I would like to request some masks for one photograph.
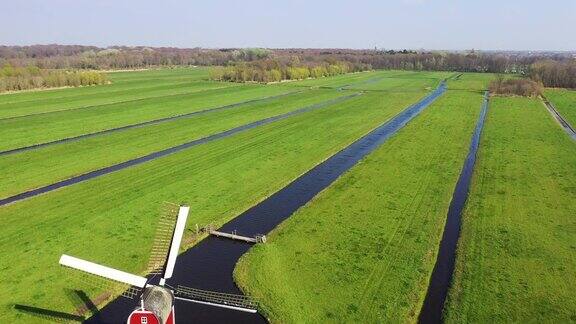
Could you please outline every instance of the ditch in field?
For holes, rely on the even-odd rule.
[[[441,323],[444,306],[454,271],[457,245],[460,234],[462,213],[466,203],[470,189],[470,185],[476,160],[480,139],[484,124],[488,107],[489,94],[486,91],[481,113],[476,126],[470,145],[468,154],[466,158],[451,200],[437,257],[433,270],[425,299],[419,315],[419,323]]]
[[[225,232],[237,230],[239,234],[250,236],[267,233],[305,204],[363,158],[382,144],[445,92],[445,84],[441,83],[437,89],[425,98],[405,110],[307,172],[282,189],[240,215],[223,226],[221,230]],[[241,293],[233,279],[233,270],[239,258],[250,249],[250,245],[220,238],[209,237],[180,255],[172,281],[192,287],[231,293]],[[265,318],[258,314],[249,314],[176,301],[178,316],[189,321],[207,322],[221,322],[249,323],[266,322]],[[120,298],[105,306],[97,316],[87,321],[89,323],[114,323],[122,321],[134,306],[133,302]]]
[[[454,277],[444,309],[444,319],[446,323],[488,322],[507,323],[567,323],[575,320],[576,298],[574,292],[576,273],[576,260],[574,216],[576,209],[575,171],[576,163],[576,143],[570,139],[549,115],[540,101],[534,98],[514,97],[494,97],[491,101],[490,110],[482,137],[482,148],[477,163],[470,194],[462,219],[462,233],[459,244]]]
[[[548,99],[544,98],[544,103],[546,107],[552,116],[560,125],[569,136],[574,140],[576,140],[576,131],[566,119],[560,114],[556,108]]]

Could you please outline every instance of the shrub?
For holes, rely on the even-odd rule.
[[[0,70],[0,92],[26,90],[38,88],[44,88],[70,86],[83,86],[100,84],[104,84],[108,82],[107,78],[105,74],[93,71],[77,71],[55,70],[47,70],[41,69],[35,66],[21,67],[16,67],[6,64]]]
[[[500,76],[490,83],[489,88],[490,92],[495,94],[506,95],[531,96],[539,96],[542,92],[542,84],[529,79],[508,79],[504,80],[502,76]]]

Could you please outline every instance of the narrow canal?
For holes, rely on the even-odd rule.
[[[437,89],[420,101],[404,110],[393,118],[315,167],[260,203],[246,211],[219,229],[225,232],[237,231],[240,235],[250,236],[267,233],[309,201],[322,190],[330,185],[342,174],[396,133],[447,90],[443,81]],[[210,236],[179,256],[173,278],[167,282],[174,287],[178,284],[196,288],[228,293],[241,294],[233,279],[234,268],[240,257],[250,249],[251,244]],[[267,323],[266,319],[259,314],[252,314],[178,301],[175,306],[176,320],[185,323]],[[101,312],[87,321],[89,323],[123,323],[135,306],[135,301],[119,298],[103,308]]]
[[[419,323],[441,323],[442,319],[443,309],[454,271],[457,245],[460,234],[461,224],[461,215],[466,203],[469,192],[471,180],[473,173],[478,149],[482,130],[488,108],[489,96],[488,91],[485,94],[481,112],[474,131],[471,141],[468,154],[466,158],[453,194],[447,215],[447,217],[435,265],[431,277],[426,296],[419,317]]]

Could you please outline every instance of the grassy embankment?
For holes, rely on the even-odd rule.
[[[261,301],[265,314],[274,322],[297,323],[354,322],[373,323],[385,321],[394,322],[414,322],[422,303],[437,251],[451,196],[468,149],[470,139],[481,108],[482,94],[473,92],[449,91],[396,135],[345,174],[308,204],[293,215],[269,235],[267,244],[256,246],[242,258],[236,270],[235,277],[243,288]]]
[[[576,128],[576,90],[558,89],[553,89],[549,88],[544,91],[544,94],[566,121],[568,121],[573,128]]]
[[[575,242],[576,232],[576,145],[559,127],[538,99],[514,98],[493,98],[486,123],[470,196],[464,213],[462,233],[458,253],[454,287],[450,293],[447,308],[447,323],[531,322],[566,323],[576,321],[576,246]]]
[[[420,98],[424,93],[395,93],[384,96],[377,94],[367,94],[331,107],[310,112],[242,133],[99,178],[0,208],[0,216],[4,221],[0,241],[0,280],[7,290],[0,297],[2,321],[10,322],[22,315],[10,308],[13,302],[60,311],[71,311],[73,307],[62,292],[62,287],[84,288],[69,280],[57,263],[59,255],[64,252],[129,271],[136,272],[143,270],[148,255],[158,209],[162,201],[185,202],[193,207],[188,227],[194,228],[194,224],[223,223],[283,186],[296,177]],[[97,294],[97,290],[90,290],[91,297]]]

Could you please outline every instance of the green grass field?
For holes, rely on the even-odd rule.
[[[374,82],[366,83],[353,84],[346,89],[356,89],[380,91],[405,91],[408,89],[415,91],[423,91],[427,90],[429,91],[438,86],[440,79],[428,78],[420,78],[398,77],[385,77],[375,80]]]
[[[274,116],[333,99],[348,94],[334,90],[318,89],[269,100],[262,101],[235,108],[143,127],[46,147],[7,156],[0,158],[0,168],[6,172],[4,177],[0,179],[0,197],[6,197],[80,174],[141,156],[243,125],[269,117]]]
[[[487,90],[489,85],[490,81],[495,79],[496,75],[489,73],[463,73],[461,76],[455,79],[449,79],[447,83],[449,89],[456,90],[476,90],[480,91]]]
[[[2,118],[9,116],[4,110],[18,107],[23,109],[27,106],[12,106],[21,103],[30,103],[28,107],[33,112],[38,110],[42,106],[44,101],[56,100],[62,98],[69,98],[71,102],[81,99],[91,99],[92,96],[105,94],[116,95],[136,89],[146,90],[159,88],[171,85],[196,82],[208,79],[208,70],[203,68],[197,68],[193,69],[156,70],[137,72],[121,72],[108,74],[111,84],[77,88],[53,89],[42,91],[33,91],[0,95],[0,110]],[[24,115],[27,111],[22,111],[19,115]],[[139,95],[146,95],[142,91]]]
[[[363,82],[380,76],[381,71],[368,71],[365,72],[346,74],[323,78],[294,81],[280,83],[284,86],[291,87],[340,87],[359,82]]]
[[[158,209],[162,201],[186,202],[194,206],[188,225],[213,223],[221,224],[285,185],[296,177],[422,97],[426,93],[408,91],[382,95],[369,93],[352,99],[202,145],[147,163],[0,208],[0,216],[5,222],[0,239],[1,259],[10,261],[1,265],[0,281],[6,284],[9,291],[0,298],[0,302],[3,306],[0,318],[9,322],[22,315],[11,309],[11,304],[18,303],[60,311],[71,311],[73,307],[63,292],[64,287],[74,288],[78,283],[69,281],[57,264],[58,256],[64,252],[130,271],[141,272],[146,262]],[[45,157],[48,153],[29,156],[28,165],[52,165],[62,163],[66,165],[44,178],[42,172],[20,169],[11,162],[5,163],[16,172],[32,172],[17,176],[31,180],[26,186],[35,186],[40,182],[73,173],[74,168],[105,164],[115,159],[119,159],[178,140],[178,136],[199,136],[196,132],[178,134],[179,127],[165,129],[164,136],[156,134],[120,134],[92,157],[86,152],[91,144],[82,141],[70,145],[79,145],[74,149],[62,146],[63,154],[76,156],[83,160],[92,159],[96,162],[75,161],[74,157]],[[281,102],[276,105],[259,105],[247,107],[229,116],[225,113],[205,119],[206,123],[223,125],[204,126],[206,132],[219,127],[226,128],[241,120],[292,109],[302,104],[351,93],[328,90],[314,90],[313,94],[303,94],[293,103]],[[125,152],[128,139],[138,141],[140,148]],[[90,290],[94,297],[99,291]],[[168,135],[174,130],[174,138]],[[48,162],[37,159],[55,160]],[[166,143],[154,143],[160,140]],[[0,160],[12,157],[4,156]]]
[[[518,98],[494,98],[486,123],[471,192],[463,219],[463,228],[458,254],[455,281],[449,297],[447,319],[448,323],[527,322],[569,323],[576,320],[576,247],[575,243],[576,231],[576,145],[552,118],[539,100]]]
[[[345,86],[356,89],[379,90],[388,90],[409,91],[428,87],[430,84],[435,85],[441,80],[447,78],[454,73],[448,72],[419,72],[407,71],[387,70],[385,71],[379,70],[364,72],[347,74],[331,77],[288,82],[283,83],[284,86],[315,87],[324,87],[337,88]],[[378,83],[377,87],[372,83]],[[405,80],[410,79],[413,83]],[[404,85],[401,88],[400,84]]]
[[[213,89],[232,87],[233,85],[202,81],[196,81],[192,82],[163,84],[159,86],[147,87],[144,86],[127,90],[110,90],[110,92],[106,92],[74,96],[61,97],[50,99],[38,100],[4,104],[0,106],[1,118],[20,117],[35,114],[39,114],[60,111],[91,108],[104,105],[109,106],[113,104],[120,103],[134,102],[137,103],[149,98],[164,98],[169,100],[172,96],[205,91]]]
[[[201,92],[178,95],[167,98],[157,97],[135,102],[128,102],[109,105],[94,106],[89,108],[25,117],[14,119],[0,120],[0,136],[4,139],[0,144],[0,150],[6,150],[34,144],[41,143],[122,126],[203,110],[250,100],[258,99],[290,92],[290,89],[278,87],[254,86],[250,85],[225,89],[219,89]]]
[[[261,301],[266,314],[273,322],[286,323],[315,322],[354,322],[375,323],[385,319],[390,322],[412,322],[416,319],[433,265],[448,207],[482,103],[482,94],[458,91],[447,93],[386,143],[349,171],[307,205],[298,211],[269,235],[267,244],[257,246],[244,256],[236,270],[235,276],[243,288]]]
[[[576,90],[556,89],[552,89],[550,88],[545,90],[544,94],[552,103],[565,120],[566,119],[572,127],[576,127]]]
[[[426,95],[445,78],[450,90],[399,132],[272,232],[266,245],[257,245],[242,261],[235,274],[244,290],[261,299],[264,313],[276,322],[414,322],[417,318],[434,262],[448,207],[482,103],[482,91],[495,75],[466,73],[454,80],[455,72],[373,71],[265,85],[208,81],[208,68],[168,69],[109,73],[110,85],[35,91],[0,95],[0,151],[8,150],[163,118],[229,105],[233,107],[0,156],[0,199],[260,120],[318,104],[323,106],[93,179],[0,207],[0,278],[5,290],[0,296],[0,323],[40,321],[13,310],[14,303],[69,313],[75,309],[64,289],[83,289],[93,298],[102,292],[73,280],[58,264],[59,255],[65,253],[140,274],[146,265],[160,206],[166,201],[191,205],[187,238],[197,225],[221,225],[242,213]],[[574,145],[538,101],[518,98],[494,99],[484,131],[471,199],[466,211],[455,289],[451,290],[448,322],[574,321],[575,297],[570,291],[575,279],[574,229],[576,164]],[[546,95],[569,120],[574,97],[568,90],[547,90]],[[358,93],[362,95],[338,101],[334,99]]]

